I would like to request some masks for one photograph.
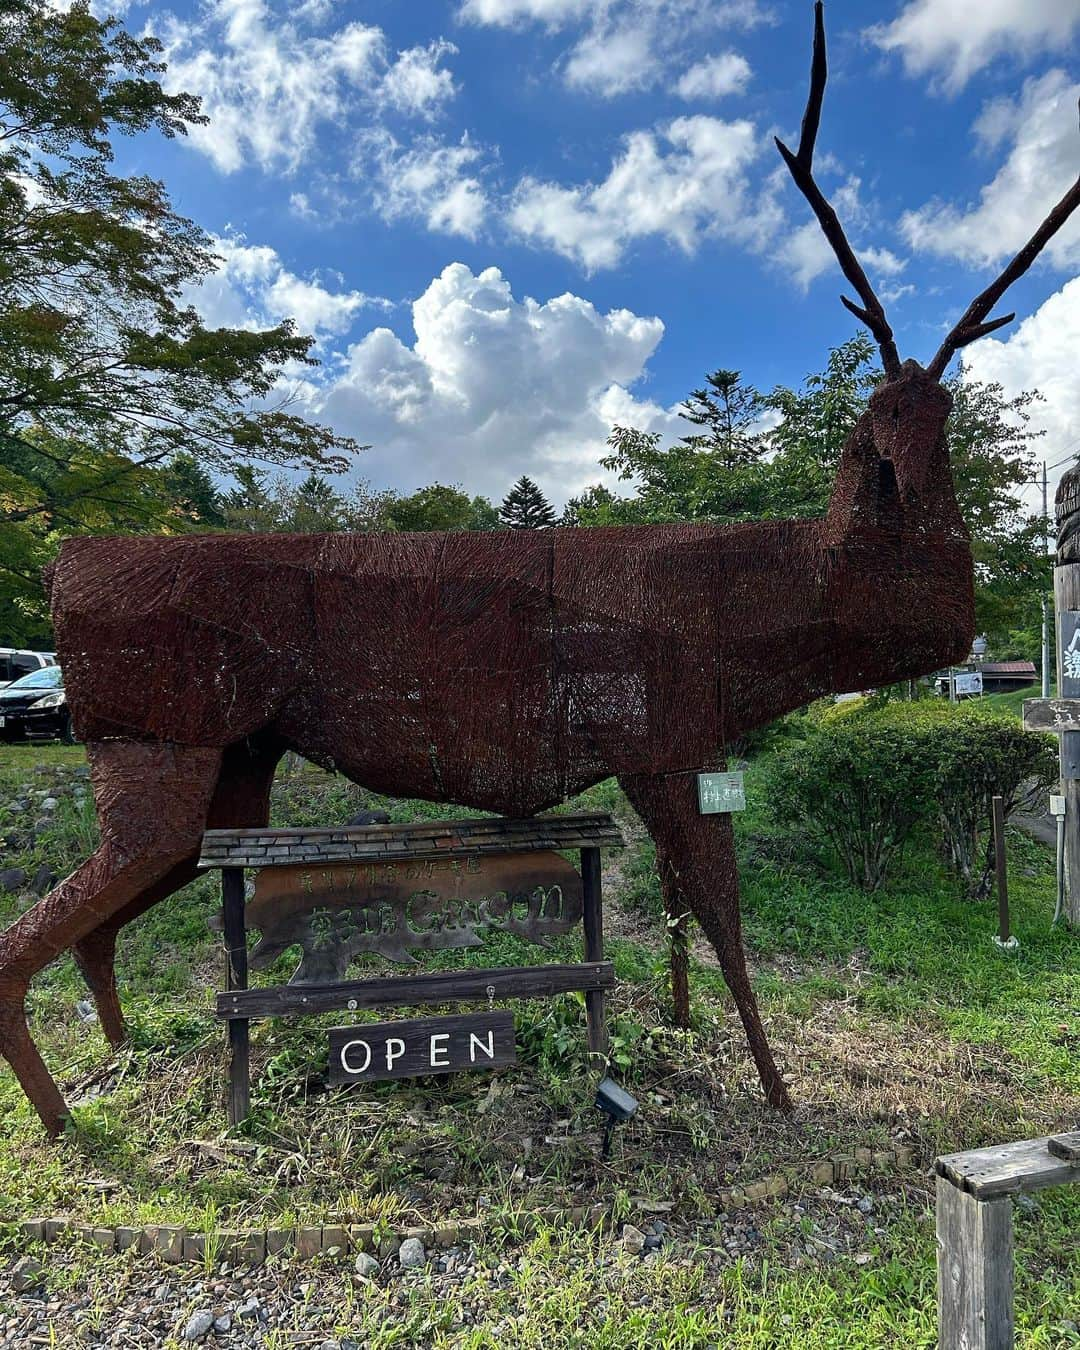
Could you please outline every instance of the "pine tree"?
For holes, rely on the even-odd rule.
[[[512,488],[503,501],[498,512],[503,524],[512,529],[538,529],[552,527],[556,522],[555,512],[536,483],[524,474]]]
[[[682,438],[683,443],[696,450],[706,450],[716,455],[719,464],[726,469],[742,468],[754,463],[761,457],[764,447],[760,437],[751,431],[761,409],[761,397],[753,387],[742,385],[739,371],[718,370],[706,375],[707,387],[693,391],[680,410],[680,415],[695,425],[704,428],[704,432]]]

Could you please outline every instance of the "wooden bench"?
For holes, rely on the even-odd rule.
[[[936,1185],[939,1350],[1012,1350],[1014,1339],[1012,1200],[1017,1195],[1080,1180],[1080,1131],[938,1157],[935,1163]]]

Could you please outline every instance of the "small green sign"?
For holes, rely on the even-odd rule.
[[[742,771],[728,773],[702,773],[697,776],[700,814],[728,813],[745,810],[746,805],[743,775]]]

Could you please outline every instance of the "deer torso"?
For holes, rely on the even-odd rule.
[[[270,730],[306,756],[335,765],[371,789],[523,814],[546,807],[612,773],[679,772],[716,764],[726,741],[820,695],[925,672],[949,661],[966,641],[970,561],[964,540],[943,560],[939,540],[863,522],[838,539],[826,520],[718,526],[664,526],[532,532],[84,539],[65,544],[52,589],[58,643],[76,726],[82,736],[224,746]]]

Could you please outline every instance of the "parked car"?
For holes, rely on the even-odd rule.
[[[32,671],[0,690],[0,741],[14,741],[26,739],[58,739],[69,744],[74,740],[61,667],[53,665]]]
[[[56,664],[55,653],[49,653],[0,647],[0,690],[25,675]]]

